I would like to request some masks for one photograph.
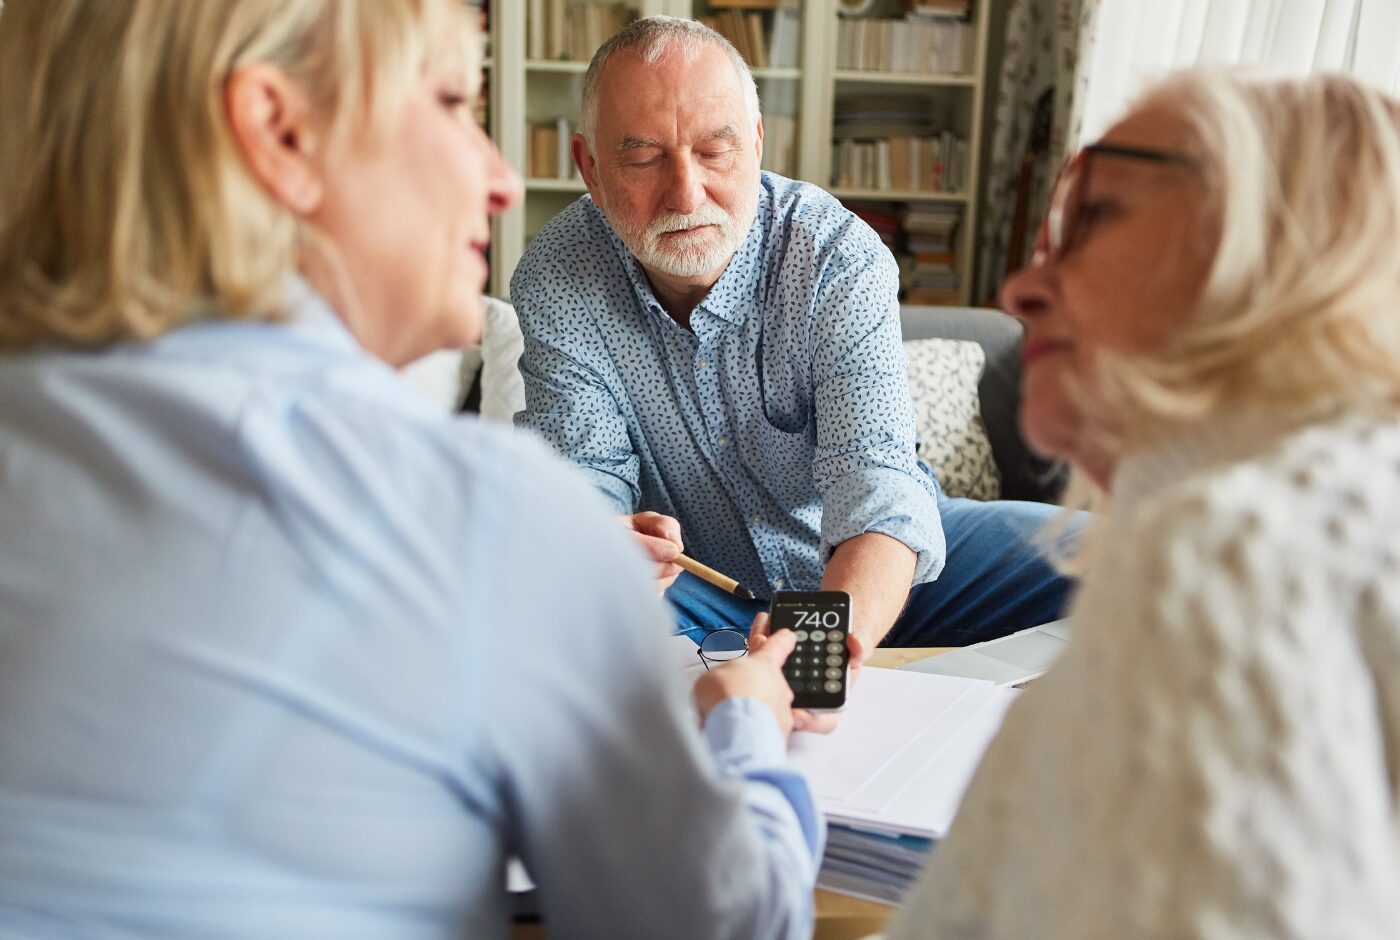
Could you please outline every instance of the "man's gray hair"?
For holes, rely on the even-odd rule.
[[[596,52],[585,75],[583,86],[580,128],[591,151],[596,152],[594,144],[598,109],[598,88],[604,68],[614,53],[625,50],[635,50],[647,64],[653,64],[670,51],[676,50],[689,61],[693,60],[705,45],[717,46],[726,53],[739,76],[745,95],[750,125],[757,123],[760,112],[759,96],[751,70],[736,48],[720,33],[695,20],[669,16],[657,15],[636,20],[608,39]]]

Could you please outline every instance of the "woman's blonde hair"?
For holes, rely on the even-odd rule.
[[[267,319],[279,316],[285,281],[314,235],[261,187],[245,166],[225,116],[225,84],[234,71],[256,61],[278,66],[314,97],[331,148],[362,134],[385,134],[409,87],[449,44],[470,49],[459,0],[75,0],[7,0],[0,22],[0,351],[46,343],[87,346],[154,337],[199,316]]]
[[[1175,74],[1148,91],[1132,110],[1163,107],[1183,120],[1189,138],[1181,146],[1202,160],[1209,223],[1200,236],[1216,243],[1200,297],[1161,349],[1137,357],[1102,354],[1093,383],[1074,390],[1088,417],[1086,427],[1106,429],[1093,448],[1115,460],[1225,409],[1261,407],[1283,420],[1334,414],[1346,410],[1393,407],[1400,402],[1400,105],[1380,92],[1340,75],[1284,81],[1237,71],[1199,70]],[[1075,473],[1065,504],[1104,511],[1108,501],[1083,473]],[[1081,570],[1092,545],[1081,546],[1074,568]]]

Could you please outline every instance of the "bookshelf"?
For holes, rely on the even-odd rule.
[[[523,0],[488,4],[491,57],[488,68],[490,130],[506,158],[526,178],[523,205],[496,220],[491,292],[505,297],[513,269],[530,239],[546,222],[585,191],[568,158],[568,139],[577,123],[583,77],[594,49],[629,15],[671,14],[705,20],[728,37],[748,58],[758,84],[765,119],[765,168],[825,187],[873,224],[901,258],[910,301],[968,303],[973,283],[977,191],[990,0],[972,0],[966,21],[955,17],[961,0],[612,0]],[[940,7],[945,15],[904,17],[911,7]],[[955,281],[947,270],[921,270],[956,266]],[[843,6],[864,15],[842,15]]]

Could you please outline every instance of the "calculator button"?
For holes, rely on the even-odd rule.
[[[841,689],[841,683],[838,681],[827,681],[824,686],[825,691],[832,693],[838,693]]]
[[[826,657],[826,664],[829,666],[842,666],[842,657],[839,655],[830,655]]]
[[[828,668],[825,673],[827,678],[832,679],[839,679],[842,675],[842,670],[838,668]]]
[[[843,636],[843,632],[838,629],[832,629],[827,631],[827,638],[831,640],[840,640]]]
[[[822,683],[818,681],[808,683],[807,688],[808,691],[813,693],[822,691],[823,687]],[[837,683],[827,683],[828,686],[835,684],[839,686]]]
[[[826,633],[822,630],[819,629],[811,631],[810,636],[812,640],[817,643],[823,642],[826,638]]]
[[[795,633],[796,642],[801,643],[807,641],[809,637],[808,631],[798,630]]]
[[[831,654],[839,654],[843,648],[840,643],[831,643],[827,645],[827,652]]]

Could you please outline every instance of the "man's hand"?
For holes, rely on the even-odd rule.
[[[759,637],[750,639],[749,654],[707,672],[696,681],[693,692],[694,702],[703,724],[712,709],[722,701],[731,698],[744,697],[757,699],[769,707],[777,721],[785,740],[794,727],[794,713],[791,707],[793,694],[782,672],[782,666],[795,647],[797,641],[790,631],[782,631],[782,635],[771,638]]]
[[[815,712],[805,709],[793,709],[793,730],[824,734],[829,733],[838,726],[840,715],[836,712]],[[853,631],[846,636],[849,655],[849,668],[847,686],[848,697],[857,679],[864,660],[868,654],[866,643]],[[750,630],[750,650],[769,639],[769,614],[761,611],[755,617]],[[775,640],[786,635],[793,635],[791,630],[784,630],[770,638]]]
[[[655,580],[659,594],[664,594],[682,571],[673,561],[683,550],[680,524],[675,518],[652,512],[642,512],[634,515],[618,517],[625,527],[632,531],[643,550],[655,564]]]

